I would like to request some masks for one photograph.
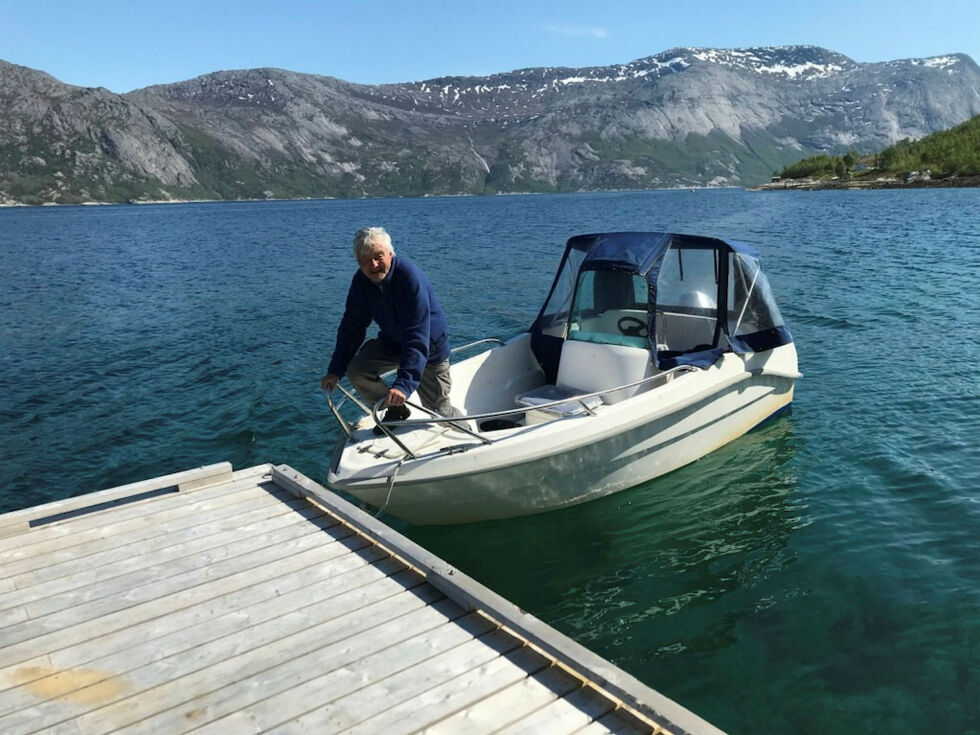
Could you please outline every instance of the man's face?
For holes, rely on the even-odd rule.
[[[387,249],[380,245],[372,245],[369,251],[364,255],[358,258],[358,264],[361,272],[372,281],[380,283],[388,273],[390,269],[392,261],[392,255]]]

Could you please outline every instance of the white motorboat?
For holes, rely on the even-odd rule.
[[[568,242],[548,298],[529,331],[506,341],[486,340],[460,349],[493,346],[452,365],[452,400],[467,416],[450,420],[432,415],[410,397],[411,416],[406,421],[384,424],[381,436],[374,433],[382,407],[367,407],[347,390],[344,408],[328,394],[329,406],[344,431],[329,465],[327,485],[415,524],[445,524],[514,517],[576,504],[628,488],[686,465],[736,438],[790,405],[798,372],[795,346],[777,307],[756,252],[745,243],[683,234],[626,232],[575,236]],[[363,412],[359,420],[348,419],[351,403]]]

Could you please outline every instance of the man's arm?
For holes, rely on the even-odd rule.
[[[405,398],[417,388],[428,360],[430,339],[430,319],[429,288],[422,275],[414,269],[406,273],[407,277],[400,287],[396,301],[401,321],[402,333],[400,363],[388,399],[389,405],[402,405]],[[392,404],[392,400],[401,402]]]
[[[349,289],[345,305],[345,310],[338,328],[335,348],[328,367],[327,373],[321,380],[321,387],[332,391],[346,371],[348,365],[362,344],[371,321],[370,309],[357,281],[356,273]]]

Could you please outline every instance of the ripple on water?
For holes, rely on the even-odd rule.
[[[966,732],[976,728],[980,625],[977,595],[980,437],[980,260],[980,189],[912,192],[625,192],[575,195],[0,210],[4,271],[0,286],[0,512],[228,459],[238,468],[266,461],[287,463],[322,480],[336,434],[316,385],[327,361],[352,268],[350,236],[361,225],[383,223],[394,235],[397,249],[425,266],[450,317],[454,345],[489,335],[505,337],[526,329],[546,293],[564,240],[573,233],[631,229],[705,232],[756,245],[798,348],[802,372],[792,413],[671,475],[597,501],[539,516],[454,528],[397,527],[436,553],[718,725],[734,732]]]

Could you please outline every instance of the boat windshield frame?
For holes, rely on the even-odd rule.
[[[647,286],[645,342],[638,343],[650,351],[654,365],[665,370],[684,364],[704,367],[713,364],[726,350],[742,354],[770,349],[793,341],[784,323],[760,263],[759,255],[751,246],[738,241],[677,233],[645,232],[615,232],[574,236],[568,240],[549,294],[530,329],[533,351],[549,383],[555,383],[562,346],[566,339],[574,339],[574,308],[583,300],[579,292],[587,273],[616,271],[645,279]],[[706,337],[701,343],[674,350],[663,339],[663,302],[668,294],[677,302],[680,295],[690,297],[688,304],[683,298],[670,309],[711,322]],[[682,254],[695,251],[713,251],[709,273],[695,285],[690,284],[691,268],[685,273]],[[676,252],[676,264],[670,256]],[[661,321],[658,333],[658,311]]]

